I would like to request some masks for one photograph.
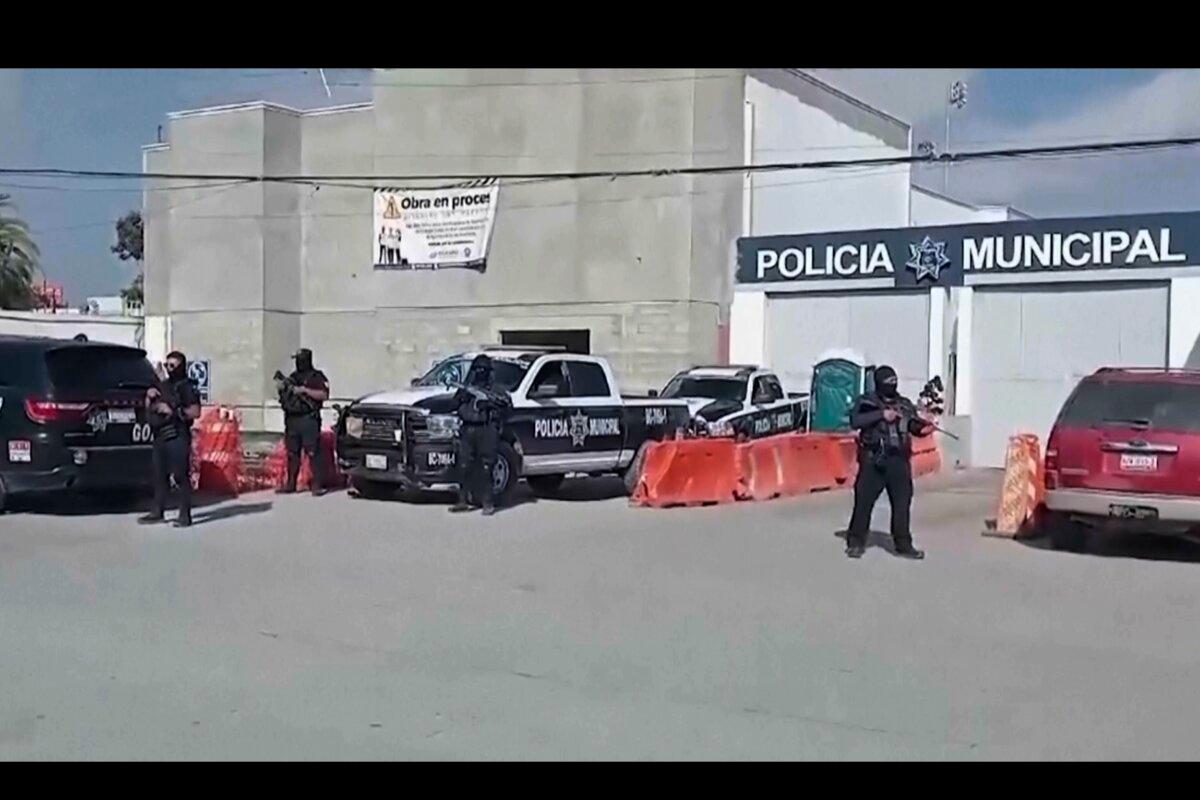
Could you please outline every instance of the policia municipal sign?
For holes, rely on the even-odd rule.
[[[1082,271],[1192,266],[1200,255],[1200,211],[1132,216],[1018,221],[1000,223],[744,238],[738,240],[737,282],[743,284],[794,283],[828,280],[892,279],[896,287],[962,286],[966,276],[992,274],[1062,273],[1065,278]]]

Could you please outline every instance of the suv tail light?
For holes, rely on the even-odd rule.
[[[1044,460],[1044,485],[1046,490],[1052,490],[1058,488],[1058,452],[1057,431],[1052,431],[1049,437],[1048,437]]]
[[[27,398],[24,403],[26,415],[33,423],[42,424],[50,422],[71,421],[83,420],[91,404],[87,403],[63,403],[49,400],[33,398]]]

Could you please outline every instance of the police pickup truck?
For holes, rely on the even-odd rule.
[[[510,393],[514,406],[504,430],[493,477],[497,502],[506,501],[522,476],[536,494],[552,494],[569,474],[620,474],[630,492],[637,480],[648,443],[670,437],[689,425],[688,405],[680,400],[624,398],[618,394],[612,370],[604,359],[543,348],[503,347],[454,355],[440,362],[405,390],[386,391],[362,397],[340,411],[336,429],[338,462],[361,496],[386,498],[401,490],[446,489],[458,484],[456,443],[459,420],[452,412],[451,400],[475,356],[484,351],[492,359],[495,386]]]
[[[772,372],[753,365],[731,366],[699,366],[677,374],[667,385],[661,394],[661,398],[686,401],[691,415],[691,431],[700,435],[758,438],[806,428],[808,394],[786,394],[777,376]]]

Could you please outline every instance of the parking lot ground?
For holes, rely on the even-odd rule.
[[[845,559],[840,538],[852,498],[845,491],[770,502],[675,510],[632,509],[610,481],[572,483],[562,499],[526,501],[491,518],[447,514],[444,502],[410,504],[361,500],[341,492],[318,498],[257,493],[198,509],[194,528],[139,527],[127,510],[28,511],[0,518],[0,759],[1194,759],[1200,735],[1200,693],[1196,692],[1199,547],[1173,542],[1115,540],[1084,556],[1051,551],[1041,544],[983,537],[984,518],[994,516],[1000,474],[969,470],[919,481],[914,510],[916,541],[929,552],[923,563],[894,558],[879,533],[862,561]],[[886,530],[887,500],[876,509],[875,528]]]

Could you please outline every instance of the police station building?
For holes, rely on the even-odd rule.
[[[1007,437],[1019,431],[1046,436],[1061,405],[1080,378],[1102,366],[1200,367],[1200,212],[1134,216],[1016,221],[741,238],[738,243],[735,296],[731,323],[735,357],[758,357],[779,371],[788,385],[807,385],[814,362],[830,347],[856,350],[870,363],[890,363],[900,372],[904,392],[914,397],[925,380],[939,374],[947,386],[949,425],[965,435],[961,444],[945,443],[958,461],[978,466],[1003,466]]]

